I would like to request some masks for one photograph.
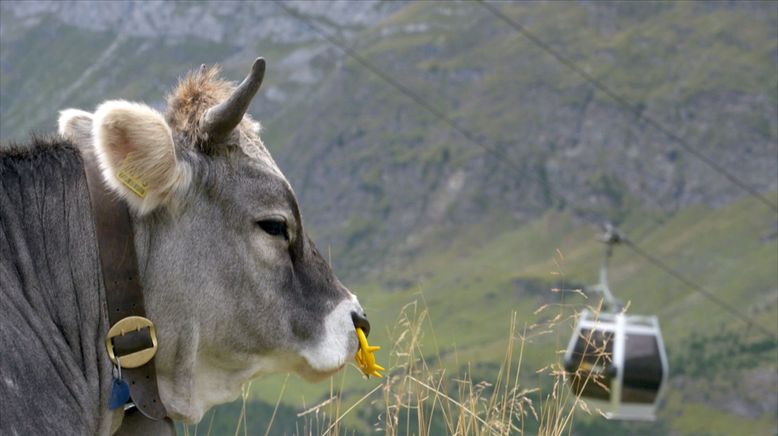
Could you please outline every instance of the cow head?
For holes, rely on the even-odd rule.
[[[92,114],[71,109],[61,112],[60,133],[80,144],[92,144],[107,186],[128,203],[132,212],[147,310],[158,329],[159,347],[156,362],[161,397],[172,417],[197,422],[209,407],[236,398],[244,382],[265,373],[293,371],[310,380],[321,379],[339,370],[354,356],[358,346],[353,324],[365,323],[365,315],[355,296],[340,283],[305,232],[294,191],[259,138],[259,125],[245,113],[263,78],[265,61],[258,58],[247,78],[238,87],[217,77],[218,69],[202,67],[184,78],[170,95],[165,116],[145,105],[123,101],[106,101]]]

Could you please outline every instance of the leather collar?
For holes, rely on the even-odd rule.
[[[134,234],[129,211],[126,203],[113,193],[108,191],[93,153],[82,148],[82,154],[93,213],[110,327],[129,317],[146,317],[142,285],[140,281],[134,242]],[[153,357],[148,362],[134,368],[129,368],[122,364],[122,378],[128,383],[132,401],[139,412],[144,416],[154,421],[165,420],[165,426],[173,427],[159,396]],[[112,338],[107,338],[107,346],[120,360],[133,354],[156,346],[155,332],[153,326],[130,331],[125,331]]]

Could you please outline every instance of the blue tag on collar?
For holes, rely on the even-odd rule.
[[[110,397],[108,406],[110,410],[113,410],[123,406],[129,401],[130,395],[130,391],[129,386],[125,380],[118,378],[113,378]]]

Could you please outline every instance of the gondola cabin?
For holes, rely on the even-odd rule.
[[[571,387],[575,395],[580,395],[589,405],[599,409],[610,419],[654,420],[657,406],[668,380],[668,363],[657,318],[653,316],[638,316],[619,313],[602,313],[596,316],[590,310],[583,311],[567,348],[564,361],[566,370],[570,375]]]

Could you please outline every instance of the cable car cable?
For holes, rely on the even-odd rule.
[[[695,290],[708,299],[727,311],[731,315],[745,322],[749,327],[753,327],[776,342],[778,342],[778,334],[755,322],[734,307],[723,300],[714,293],[701,285],[687,278],[662,261],[639,247],[629,239],[621,235],[621,242],[632,250],[637,254],[668,274]]]
[[[342,42],[328,34],[306,17],[293,10],[278,0],[274,0],[275,4],[290,16],[304,23],[322,38],[338,48],[361,65],[395,88],[431,113],[459,133],[471,143],[500,158],[499,162],[510,166],[518,171],[524,172],[503,153],[479,142],[474,134],[462,127],[440,110],[410,89],[393,79],[387,74],[351,49]],[[683,276],[629,241],[622,237],[622,241],[636,252],[667,273],[673,276],[707,297],[711,301],[723,308],[732,315],[746,322],[748,326],[753,326],[774,340],[778,340],[778,336],[764,327],[750,320],[736,309],[717,297],[710,291]],[[757,193],[756,198],[761,200],[778,212],[778,207],[774,206]],[[488,8],[492,6],[477,0]],[[558,193],[553,195],[559,197]]]
[[[293,10],[278,0],[273,0],[276,5],[289,15],[305,23],[311,29],[321,37],[338,48],[361,65],[395,88],[418,105],[424,108],[472,143],[498,158],[498,161],[508,165],[517,171],[523,173],[524,171],[520,166],[512,161],[504,152],[481,143],[473,133],[457,124],[452,118],[401,83],[397,81],[340,41],[328,34],[306,17]]]
[[[637,118],[652,126],[693,156],[724,177],[729,181],[774,211],[778,214],[778,206],[763,195],[722,166],[687,142],[684,138],[665,127],[657,120],[647,115],[630,103],[624,98],[580,67],[574,62],[555,49],[517,22],[506,15],[496,7],[482,0],[475,1],[537,46],[552,56],[558,61],[581,76],[593,86],[630,112]]]

